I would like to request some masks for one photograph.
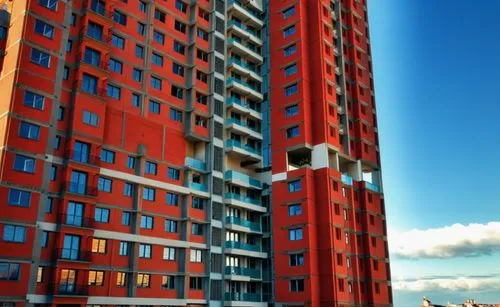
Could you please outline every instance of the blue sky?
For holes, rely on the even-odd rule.
[[[368,0],[377,108],[382,156],[384,188],[387,209],[388,227],[394,235],[389,237],[395,293],[395,306],[417,306],[423,294],[428,294],[434,301],[444,303],[448,300],[460,301],[466,296],[500,303],[500,224],[487,223],[500,220],[500,199],[497,195],[500,185],[500,130],[500,100],[498,94],[500,87],[500,23],[497,15],[500,10],[500,1],[430,0]],[[415,246],[421,246],[420,250],[407,244],[410,234]],[[412,234],[414,228],[422,231]],[[450,227],[457,223],[464,226]]]

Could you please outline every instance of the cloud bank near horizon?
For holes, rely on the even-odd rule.
[[[457,292],[462,293],[467,292],[467,293],[483,291],[500,291],[500,275],[492,275],[490,276],[460,276],[454,277],[450,276],[438,277],[440,276],[432,277],[426,277],[418,279],[410,279],[392,280],[393,290],[411,292]]]
[[[490,222],[486,224],[471,223],[467,225],[459,224],[455,224],[439,228],[432,228],[424,230],[415,229],[407,232],[399,233],[392,231],[389,234],[389,246],[391,255],[398,258],[411,259],[446,259],[458,257],[478,257],[491,254],[500,250],[500,222]]]

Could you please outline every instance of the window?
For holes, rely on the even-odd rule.
[[[25,91],[24,99],[23,103],[24,105],[35,109],[42,110],[44,109],[44,101],[45,97],[41,95],[29,91]]]
[[[103,39],[103,26],[98,24],[91,21],[89,21],[87,31],[87,35],[92,38],[97,40],[102,41]]]
[[[168,167],[168,177],[169,179],[178,180],[180,179],[180,170]]]
[[[35,159],[33,158],[28,157],[21,155],[17,154],[15,155],[14,164],[14,170],[29,173],[34,173],[35,171]]]
[[[135,48],[135,55],[139,58],[143,59],[144,57],[144,47],[140,45],[137,44]]]
[[[151,87],[155,89],[160,90],[162,89],[162,80],[156,77],[152,76],[151,75],[150,83]]]
[[[149,229],[153,229],[153,222],[154,220],[152,216],[142,215],[141,218],[140,224],[140,228]]]
[[[301,228],[297,228],[293,229],[289,229],[289,240],[292,241],[302,240],[303,236],[303,229]]]
[[[95,207],[95,219],[97,222],[108,223],[109,223],[109,218],[110,210],[108,209]]]
[[[199,210],[203,210],[204,206],[204,200],[198,197],[193,197],[192,200],[192,208],[199,209]]]
[[[173,44],[174,50],[174,51],[180,54],[184,55],[185,53],[185,46],[179,42],[178,41],[174,41],[174,46]]]
[[[293,204],[288,206],[288,215],[291,216],[297,216],[302,214],[302,208],[300,204]]]
[[[176,30],[182,33],[186,33],[186,24],[183,23],[177,20],[175,20],[175,22],[174,26],[175,30]]]
[[[127,256],[128,254],[129,249],[128,242],[122,241],[120,243],[119,251],[119,255],[122,256]]]
[[[298,105],[294,105],[286,107],[285,112],[286,113],[286,117],[291,117],[297,115],[299,110],[298,107]]]
[[[175,233],[177,232],[177,221],[170,220],[166,219],[165,222],[165,230],[166,232]]]
[[[56,135],[54,139],[53,149],[58,150],[60,148],[61,140],[61,136],[57,135]]]
[[[91,5],[91,10],[98,13],[99,14],[105,16],[105,1],[103,0],[92,0]]]
[[[0,26],[0,38],[1,40],[5,40],[7,36],[7,34],[8,32],[6,27],[2,26]]]
[[[90,145],[79,141],[75,141],[73,154],[72,156],[72,160],[83,163],[88,163],[89,161],[90,149]]]
[[[197,72],[196,70],[196,79],[204,83],[208,83],[208,75],[198,70]]]
[[[89,125],[96,127],[98,126],[99,119],[98,115],[89,111],[85,111],[84,109],[83,114],[83,123]]]
[[[103,286],[104,278],[104,273],[103,271],[99,271],[89,270],[88,275],[88,285],[91,286]]]
[[[167,289],[175,289],[175,277],[170,275],[168,276],[162,276],[162,288]]]
[[[158,66],[162,67],[163,65],[163,56],[162,56],[158,54],[153,52],[152,55],[152,63]]]
[[[301,190],[301,182],[299,178],[298,180],[296,180],[288,182],[288,191],[291,192],[296,192]]]
[[[196,115],[195,118],[195,125],[205,128],[207,128],[208,124],[208,123],[207,119],[198,115]]]
[[[68,80],[69,78],[69,74],[70,72],[69,67],[65,66],[63,72],[63,80]]]
[[[135,168],[135,158],[130,156],[129,156],[127,158],[127,168],[131,168],[131,169]]]
[[[175,256],[176,252],[175,248],[169,247],[164,247],[163,252],[163,259],[166,260],[175,260]]]
[[[143,1],[139,1],[139,11],[145,13],[147,9],[147,3]]]
[[[380,292],[380,284],[378,283],[374,283],[375,291],[376,294],[379,294]]]
[[[151,253],[152,249],[152,246],[149,244],[140,244],[139,247],[139,257],[142,258],[150,258],[152,257]]]
[[[84,62],[91,65],[98,67],[100,67],[101,57],[101,53],[98,51],[94,49],[87,47],[85,48],[84,57]]]
[[[41,247],[44,248],[48,247],[49,233],[47,231],[43,231],[42,234],[41,243]]]
[[[114,12],[113,19],[115,22],[125,26],[127,22],[127,16],[124,14],[116,10]]]
[[[93,238],[92,241],[92,252],[95,253],[105,254],[106,252],[106,243],[107,243],[105,239],[99,239]]]
[[[197,31],[197,36],[203,40],[208,41],[209,37],[209,36],[208,32],[207,32],[200,28],[198,28]]]
[[[9,281],[19,280],[20,272],[20,264],[16,263],[0,262],[0,280],[11,280]]]
[[[149,103],[149,112],[155,114],[160,114],[160,103],[156,102],[157,101],[150,100]]]
[[[101,151],[100,160],[107,163],[114,163],[115,161],[115,153],[112,151],[105,149],[101,149]]]
[[[294,85],[287,86],[285,89],[285,96],[289,97],[290,96],[298,92],[298,85],[296,84],[292,84]]]
[[[203,225],[196,223],[192,223],[191,228],[191,234],[194,235],[203,235]]]
[[[56,180],[57,168],[55,165],[51,165],[50,174],[49,178],[51,181],[55,181]]]
[[[179,195],[174,193],[168,192],[167,193],[166,203],[169,205],[177,206],[179,201]]]
[[[162,33],[155,30],[153,33],[153,40],[158,43],[162,45],[164,45],[165,37],[166,36]]]
[[[54,11],[56,11],[57,10],[58,0],[39,0],[38,3],[42,6]]]
[[[145,288],[150,287],[150,274],[138,273],[137,275],[137,279],[136,286],[140,288]]]
[[[182,11],[180,12],[186,13],[187,11],[187,4],[182,1],[178,0],[176,0],[175,6],[177,10]]]
[[[148,174],[156,175],[157,173],[157,164],[153,162],[147,161],[145,163],[145,173]]]
[[[122,214],[121,224],[124,225],[128,225],[126,226],[130,225],[130,223],[131,213],[129,212],[123,211]]]
[[[129,183],[125,182],[127,183],[124,183],[124,193],[123,191],[124,196],[130,197],[132,196],[133,188],[133,184]]]
[[[297,66],[298,65],[294,64],[292,65],[291,65],[285,68],[285,77],[288,77],[292,75],[297,73]]]
[[[42,21],[37,19],[35,23],[35,33],[39,34],[45,37],[52,39],[54,35],[54,27]]]
[[[70,19],[70,24],[71,26],[75,26],[76,25],[76,21],[77,17],[75,13],[72,13]]]
[[[81,88],[84,92],[92,94],[97,95],[98,83],[98,78],[95,77],[85,73],[83,75],[82,86]]]
[[[73,42],[72,40],[68,40],[66,43],[66,52],[71,52],[72,50]]]
[[[182,65],[175,63],[172,64],[172,69],[173,73],[180,76],[184,76],[184,67]]]
[[[203,105],[207,105],[208,101],[208,97],[205,95],[197,92],[196,95],[196,102],[201,104]]]
[[[143,190],[143,199],[145,200],[154,201],[155,199],[155,189],[146,187],[144,187]]]
[[[140,94],[134,94],[136,93],[132,94],[132,105],[137,108],[141,106],[142,102],[142,100]]]
[[[155,19],[163,23],[165,23],[166,17],[165,13],[160,11],[156,9],[155,8],[154,17]]]
[[[200,8],[198,8],[198,16],[203,19],[207,21],[209,21],[209,13],[206,11]]]
[[[114,59],[110,59],[108,69],[109,67],[109,70],[116,73],[121,74],[123,73],[123,66],[122,62]]]
[[[190,277],[189,282],[190,280],[190,289],[195,290],[202,290],[203,288],[203,278],[201,277]]]
[[[284,56],[287,57],[292,55],[295,54],[297,49],[296,50],[296,45],[294,44],[289,46],[285,48],[284,49]]]
[[[283,13],[283,19],[287,19],[295,14],[295,8],[293,5],[292,7],[288,8],[284,10],[283,9],[282,15]]]
[[[48,68],[50,67],[50,56],[49,54],[33,48],[31,52],[30,58],[32,62],[43,67]]]
[[[283,33],[284,38],[286,38],[296,33],[296,30],[295,25],[293,25],[289,27],[284,30]]]
[[[170,109],[170,119],[174,121],[181,122],[182,122],[182,112],[178,110],[171,108]]]
[[[111,193],[112,189],[112,180],[107,178],[101,177],[99,177],[98,182],[98,190],[104,192]]]
[[[123,50],[125,46],[125,42],[124,38],[118,36],[114,34],[112,34],[111,44],[115,47]]]
[[[106,91],[107,97],[114,98],[112,99],[120,100],[121,96],[121,90],[119,87],[112,85],[108,83],[107,85],[107,89]]]
[[[304,280],[302,279],[299,279],[295,280],[290,280],[290,291],[293,292],[303,292],[304,290]]]
[[[287,139],[292,138],[299,136],[299,127],[297,126],[293,126],[295,127],[291,127],[286,130],[286,135]]]
[[[57,112],[57,119],[58,121],[62,121],[64,118],[64,114],[65,108],[63,106],[59,106]]]
[[[133,80],[138,82],[142,82],[143,76],[143,71],[139,69],[135,68],[133,68]]]
[[[43,279],[44,275],[44,268],[45,267],[39,266],[37,270],[37,278],[36,282],[38,283],[42,283],[44,278]]]
[[[293,254],[289,255],[289,260],[290,266],[300,266],[304,265],[304,254],[300,253],[301,254]]]
[[[125,287],[126,285],[126,276],[127,276],[125,272],[117,272],[117,279],[116,286],[119,287]]]
[[[24,243],[26,238],[26,227],[7,224],[4,224],[3,233],[3,237],[2,235],[3,240],[7,242]]]
[[[195,249],[191,249],[190,252],[190,262],[201,263],[202,261],[202,251],[200,250]]]
[[[202,50],[198,49],[197,50],[197,58],[205,62],[208,62],[208,53]]]
[[[11,188],[10,190],[9,188],[8,200],[8,204],[13,206],[28,207],[30,206],[31,194],[31,192]]]
[[[45,213],[51,213],[52,211],[52,207],[53,199],[49,197],[48,199],[47,197],[47,202],[45,208]]]
[[[19,132],[19,136],[26,139],[35,140],[39,140],[40,136],[40,126],[29,123],[22,121],[20,124]]]

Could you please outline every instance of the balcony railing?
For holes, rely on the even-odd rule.
[[[95,228],[95,219],[93,218],[89,218],[81,216],[74,215],[62,214],[61,216],[60,214],[61,224],[69,226],[81,227],[86,228]]]
[[[249,228],[253,231],[261,231],[261,224],[256,222],[252,222],[248,220],[240,218],[241,217],[231,216],[227,216],[226,219],[226,224],[233,224]]]
[[[260,246],[258,245],[254,245],[238,241],[226,241],[225,243],[225,247],[228,248],[240,249],[250,251],[259,252],[262,250]]]
[[[242,202],[249,203],[249,204],[261,206],[262,205],[260,201],[261,200],[254,199],[249,197],[234,193],[226,193],[224,196],[224,198],[237,200]]]
[[[242,62],[240,59],[237,59],[232,57],[232,58],[229,59],[228,64],[229,65],[233,64],[237,64],[238,65],[255,73],[255,74],[259,74],[260,72],[255,68],[257,67],[252,66]]]
[[[53,284],[52,286],[54,290],[54,294],[60,295],[75,296],[87,296],[88,294],[88,286],[84,285],[78,285],[71,283],[60,283],[58,284]]]
[[[225,300],[228,301],[241,301],[256,302],[260,302],[262,301],[261,296],[261,294],[257,293],[246,293],[230,292],[226,292],[225,295]]]
[[[58,259],[73,261],[75,261],[90,262],[92,253],[88,251],[86,251],[75,249],[64,248],[60,249],[57,249],[56,252],[58,256]]]
[[[200,191],[205,192],[209,191],[207,185],[199,183],[192,182],[190,183],[189,184],[189,188]]]
[[[73,182],[69,181],[64,184],[65,186],[65,190],[68,192],[81,195],[85,195],[94,197],[97,196],[97,192],[98,192],[96,187],[89,186],[89,185],[76,182]]]
[[[231,97],[226,100],[226,104],[229,105],[235,104],[256,112],[261,113],[261,112],[260,108],[256,106],[252,106],[249,104],[244,102],[239,99],[234,97]]]
[[[380,187],[377,185],[369,182],[365,182],[365,188],[374,192],[379,193],[380,193]]]
[[[230,170],[225,172],[224,179],[227,180],[236,180],[257,188],[262,188],[261,183],[259,180],[252,178],[245,174],[237,172],[237,171]]]
[[[242,3],[238,0],[229,0],[228,2],[228,6],[234,4],[236,6],[238,6],[251,15],[258,19],[261,19],[261,16],[255,12],[251,10],[250,10],[242,5]]]
[[[260,39],[259,34],[258,32],[251,28],[241,23],[234,20],[230,20],[227,26],[228,28],[234,25],[235,26],[249,33],[255,37],[259,39]]]
[[[66,157],[72,161],[79,163],[91,165],[95,166],[99,166],[101,165],[100,156],[92,155],[85,153],[81,151],[70,149],[71,150],[66,150],[65,153]]]
[[[260,129],[257,127],[251,126],[246,123],[245,123],[239,119],[235,118],[230,118],[226,120],[226,124],[228,125],[235,124],[239,126],[247,128],[258,133],[261,133]]]
[[[261,279],[262,277],[261,270],[259,269],[253,269],[241,267],[231,266],[226,266],[225,269],[225,274],[228,275],[232,275],[245,276],[250,277],[256,279]]]
[[[186,157],[185,160],[185,165],[192,167],[192,168],[204,171],[206,170],[206,163],[197,159],[192,158],[190,157]]]
[[[260,87],[257,86],[244,81],[233,77],[229,77],[226,82],[227,86],[231,86],[234,83],[236,83],[251,89],[252,90],[260,93]]]
[[[236,140],[232,140],[232,139],[230,140],[226,140],[226,142],[225,146],[228,147],[235,147],[243,149],[253,154],[255,154],[261,156],[261,152],[246,144],[245,145],[241,144],[241,142]]]
[[[347,185],[351,186],[353,185],[353,181],[352,177],[349,176],[345,174],[342,174],[341,177],[342,183],[346,184]]]

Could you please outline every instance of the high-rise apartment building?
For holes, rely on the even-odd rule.
[[[392,303],[385,224],[365,0],[283,0],[0,0],[0,92],[3,98],[0,121],[0,302],[5,306],[87,305],[92,306],[388,306]]]

